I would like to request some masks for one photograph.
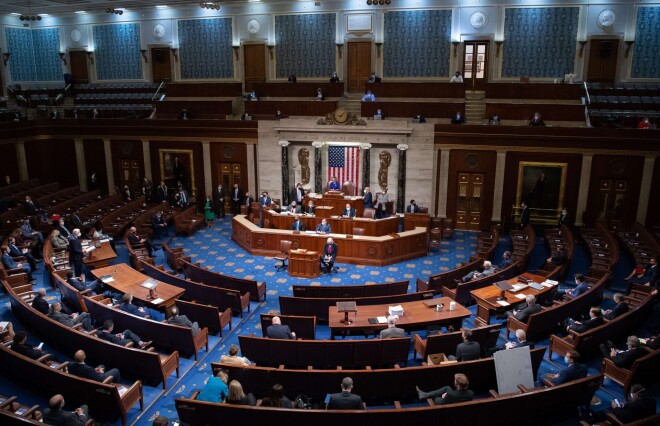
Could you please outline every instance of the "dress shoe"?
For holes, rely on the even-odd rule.
[[[142,341],[138,343],[138,344],[140,348],[145,348],[151,345],[153,341]]]
[[[416,392],[417,390],[418,397],[420,400],[424,400],[428,398],[429,394],[430,393],[424,392],[418,387],[416,387]]]

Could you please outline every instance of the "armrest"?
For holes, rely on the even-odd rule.
[[[49,353],[46,353],[37,359],[36,361],[42,363],[46,361],[52,357],[53,355]]]
[[[530,389],[529,389],[525,386],[521,384],[520,384],[517,386],[521,393],[526,393],[530,392]]]
[[[4,401],[5,402],[0,403],[0,409],[3,409],[8,406],[11,406],[13,403],[17,398],[16,396],[12,396]]]
[[[105,378],[102,383],[107,384],[112,383],[114,379],[114,377],[110,376],[109,376]]]
[[[547,378],[543,378],[542,383],[547,387],[553,387],[555,386],[553,382],[549,379],[546,377]]]
[[[489,394],[491,398],[497,398],[499,395],[497,391],[491,389],[490,391],[489,389]]]

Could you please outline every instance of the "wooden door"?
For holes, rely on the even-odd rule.
[[[247,188],[243,186],[242,182],[241,163],[219,163],[219,173],[218,182],[221,183],[226,192],[227,196],[225,198],[225,207],[226,211],[230,211],[231,207],[231,199],[232,201],[231,193],[234,184],[238,184],[243,193],[247,192]]]
[[[172,82],[172,73],[170,49],[165,47],[151,47],[152,79],[153,83]]]
[[[483,209],[482,202],[482,195],[484,175],[480,173],[459,173],[458,179],[457,197],[455,219],[455,226],[457,229],[476,230],[481,230],[481,213]]]
[[[141,194],[142,172],[140,165],[141,162],[137,160],[121,160],[120,181],[120,190],[124,185],[128,185],[134,195],[137,194]]]
[[[371,58],[371,42],[367,41],[362,42],[354,42],[348,43],[347,81],[347,91],[351,93],[364,93],[365,89],[365,83],[369,78],[372,71]]]
[[[247,44],[243,46],[244,54],[244,71],[245,91],[252,91],[252,84],[257,83],[265,83],[266,75],[265,44]]]
[[[606,222],[610,226],[615,225],[628,224],[632,222],[626,219],[627,193],[627,181],[621,180],[602,179],[599,183],[599,210],[597,220]]]
[[[485,90],[485,86],[487,82],[488,74],[488,55],[489,41],[471,41],[464,44],[464,69],[463,73],[465,86],[467,90]]]
[[[587,76],[587,81],[592,82],[608,82],[613,83],[616,79],[616,74],[618,53],[619,39],[590,39],[590,49]]]
[[[76,84],[89,84],[88,61],[87,52],[83,51],[69,51],[70,63],[70,67],[71,73]]]

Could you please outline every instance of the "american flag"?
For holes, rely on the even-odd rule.
[[[359,147],[339,146],[330,146],[328,152],[328,181],[330,181],[333,176],[337,177],[338,182],[342,185],[347,181],[350,181],[354,183],[355,189],[357,191],[359,184]],[[354,194],[346,194],[349,195],[356,195]]]

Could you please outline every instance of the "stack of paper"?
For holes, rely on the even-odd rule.
[[[502,306],[508,306],[511,304],[506,301],[500,300],[498,300],[497,303]]]

